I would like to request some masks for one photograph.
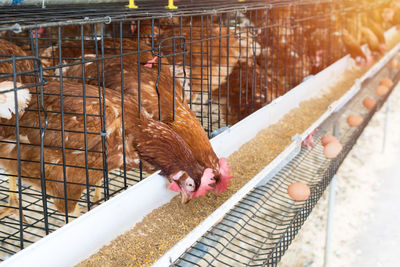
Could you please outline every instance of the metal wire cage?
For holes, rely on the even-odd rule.
[[[174,119],[178,103],[189,106],[209,136],[225,126],[230,126],[287,92],[308,76],[318,72],[345,54],[340,35],[343,25],[341,18],[359,9],[353,7],[345,9],[337,3],[304,1],[297,2],[281,1],[266,4],[263,0],[244,3],[229,1],[203,1],[200,6],[189,1],[180,1],[180,8],[172,13],[164,10],[164,4],[157,1],[145,1],[139,10],[133,12],[120,3],[91,6],[78,5],[47,7],[4,7],[0,13],[0,82],[0,105],[7,94],[15,105],[8,109],[14,114],[0,118],[0,164],[5,170],[0,173],[1,218],[0,237],[2,244],[0,250],[3,258],[13,254],[121,191],[147,177],[145,163],[133,160],[129,152],[128,117],[146,112],[162,121],[168,113]],[[109,134],[116,126],[121,133],[116,136]],[[117,158],[110,151],[114,148],[120,151]],[[119,109],[113,110],[110,103],[114,103]]]

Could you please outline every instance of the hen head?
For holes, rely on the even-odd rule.
[[[196,183],[197,179],[194,179],[188,175],[186,171],[180,171],[170,176],[172,182],[169,187],[170,190],[182,193],[181,194],[182,200],[181,202],[185,204],[189,202],[192,198],[200,196],[205,196],[208,190],[212,189],[215,182],[214,177],[213,170],[208,168],[204,170],[204,171],[199,183]]]
[[[371,66],[371,65],[373,62],[373,55],[369,53],[367,53],[366,55],[365,53],[365,57],[358,57],[355,59],[356,65],[360,67],[360,66],[363,67],[367,67]]]
[[[42,28],[36,29],[38,30],[34,29],[32,30],[32,34],[34,38],[41,38],[41,36],[44,32],[45,31],[44,28],[40,27]]]

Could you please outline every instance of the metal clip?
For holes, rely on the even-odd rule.
[[[129,4],[125,6],[128,8],[136,9],[139,8],[136,4],[135,6],[134,0],[129,0]]]
[[[13,25],[12,28],[14,33],[20,33],[22,32],[22,28],[20,24],[17,23]]]
[[[168,0],[168,5],[164,8],[169,9],[178,9],[178,7],[174,5],[174,0]]]
[[[109,16],[107,16],[104,18],[108,20],[104,23],[106,24],[110,24],[112,22],[112,18]]]
[[[227,126],[223,126],[225,127],[222,127],[213,131],[212,133],[211,131],[210,137],[212,138],[220,134],[225,131],[229,131],[231,129]]]
[[[302,139],[300,134],[298,134],[294,135],[291,139],[293,143],[294,142],[298,145],[300,145],[302,143]]]

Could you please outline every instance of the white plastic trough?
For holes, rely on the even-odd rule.
[[[177,194],[167,189],[166,179],[156,173],[71,222],[19,252],[3,262],[0,266],[36,266],[40,267],[71,266],[83,261],[119,235],[131,228],[153,210],[170,201]],[[346,56],[311,78],[302,83],[280,98],[241,121],[211,140],[212,146],[219,157],[227,157],[237,150],[241,146],[256,136],[259,131],[277,122],[287,113],[301,102],[320,95],[332,84],[336,82],[338,78],[351,64],[350,56]],[[296,155],[300,148],[300,142],[333,112],[345,104],[360,88],[361,82],[369,77],[374,76],[400,49],[400,43],[377,63],[362,77],[356,81],[355,85],[340,99],[332,104],[324,114],[310,127],[302,134],[293,139],[293,143],[259,173],[185,237],[159,259],[153,266],[169,266],[170,262],[175,260],[224,215],[253,188],[259,184],[264,183],[289,160]],[[389,37],[395,30],[390,30],[386,33]]]

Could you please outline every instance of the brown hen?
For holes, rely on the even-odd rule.
[[[99,184],[107,172],[125,166],[127,170],[138,167],[139,159],[143,158],[143,167],[145,171],[152,172],[159,168],[163,174],[176,186],[171,188],[176,191],[181,191],[184,203],[192,197],[202,195],[210,188],[214,174],[200,165],[195,159],[190,149],[181,137],[160,121],[155,121],[145,115],[139,116],[139,108],[135,99],[130,96],[125,96],[125,144],[123,141],[121,99],[119,92],[107,89],[105,99],[99,96],[98,88],[90,85],[84,85],[68,82],[63,82],[63,98],[60,97],[60,87],[58,82],[51,82],[43,87],[44,97],[44,104],[47,114],[48,123],[43,141],[44,147],[44,170],[43,177],[46,181],[45,185],[42,184],[40,166],[40,130],[37,101],[32,101],[25,113],[20,119],[20,164],[22,180],[40,189],[45,186],[47,195],[51,196],[58,211],[62,213],[70,213],[75,210],[81,195],[84,190]],[[3,130],[5,135],[0,144],[0,165],[8,172],[11,195],[9,201],[10,208],[3,208],[0,212],[0,218],[16,212],[18,207],[17,190],[16,184],[18,175],[17,150],[15,135],[11,126]],[[101,114],[100,104],[104,102],[105,108],[105,114]],[[96,191],[94,201],[98,200],[100,191]],[[107,163],[105,166],[103,155],[107,155]],[[42,112],[41,121],[45,121]]]
[[[228,82],[221,85],[221,91],[213,93],[213,101],[222,105],[221,112],[227,122],[231,125],[246,117],[259,109],[274,99],[284,94],[285,92],[285,88],[284,81],[279,78],[272,78],[271,75],[266,75],[266,71],[257,63],[248,67],[244,62],[235,66],[231,74],[228,78]]]
[[[100,103],[101,99],[98,95],[98,88],[91,86],[85,86],[84,92],[81,84],[67,82],[63,84],[63,97],[60,97],[60,86],[58,82],[51,82],[43,87],[44,99],[44,105],[46,109],[48,122],[43,141],[44,147],[44,175],[47,182],[43,186],[41,182],[40,159],[41,127],[44,127],[44,115],[42,111],[39,121],[39,107],[35,97],[19,120],[20,146],[20,157],[21,179],[40,189],[44,186],[46,187],[46,194],[54,198],[54,203],[58,211],[69,213],[74,210],[83,190],[98,183],[104,174],[104,170],[111,170],[121,166],[122,158],[122,142],[120,98],[116,93],[111,91],[105,101],[105,124],[103,129],[101,124]],[[9,127],[3,127],[3,137],[0,145],[1,165],[9,175],[10,192],[15,193],[18,174],[17,153],[17,145],[15,133],[15,123],[12,119]],[[126,145],[126,156],[128,165],[136,166],[134,160],[138,158],[134,151]],[[12,194],[9,201],[11,207],[17,207],[18,202],[15,194]],[[0,214],[1,218],[17,210],[4,208]],[[108,165],[103,167],[102,152],[107,153]],[[101,135],[104,135],[105,144],[107,148],[103,149]],[[64,201],[66,191],[68,202]],[[59,104],[63,102],[63,111]],[[86,174],[86,165],[89,169]],[[131,141],[127,137],[126,142]]]
[[[85,72],[88,83],[97,85],[100,77],[97,77],[98,69],[100,69],[100,73],[104,73],[105,78],[104,86],[111,89],[124,92],[134,97],[139,101],[144,113],[148,113],[153,119],[159,119],[170,126],[177,134],[181,136],[191,149],[197,161],[204,167],[214,169],[217,183],[216,189],[218,192],[226,190],[218,186],[221,179],[230,179],[230,175],[220,175],[223,168],[224,173],[229,173],[228,165],[219,163],[218,158],[212,148],[208,138],[203,128],[193,112],[190,109],[184,99],[182,87],[173,78],[168,68],[164,66],[159,73],[157,68],[151,68],[140,65],[140,77],[138,77],[139,69],[136,55],[126,55],[123,59],[123,66],[121,70],[121,62],[119,58],[109,59],[104,62],[104,71],[100,62],[95,63],[85,66]],[[65,75],[70,76],[79,76],[82,71],[82,66],[77,66],[66,71]],[[121,79],[123,79],[123,88],[121,88]]]
[[[162,46],[161,53],[166,56],[172,72],[174,76],[178,78],[183,86],[184,76],[183,67],[185,70],[187,79],[186,84],[191,87],[192,100],[197,97],[203,92],[212,92],[218,89],[221,84],[225,82],[227,77],[231,73],[234,66],[240,61],[245,61],[254,54],[259,56],[261,48],[257,41],[245,30],[237,30],[229,28],[220,21],[207,21],[199,17],[183,18],[181,22],[179,18],[161,19],[152,25],[151,21],[143,21],[140,27],[140,33],[144,38],[148,38],[148,44],[151,45],[151,41],[153,41],[155,47]],[[185,41],[185,48],[187,52],[185,58],[185,64],[183,64],[183,38]],[[151,40],[150,36],[154,36],[153,40]]]

